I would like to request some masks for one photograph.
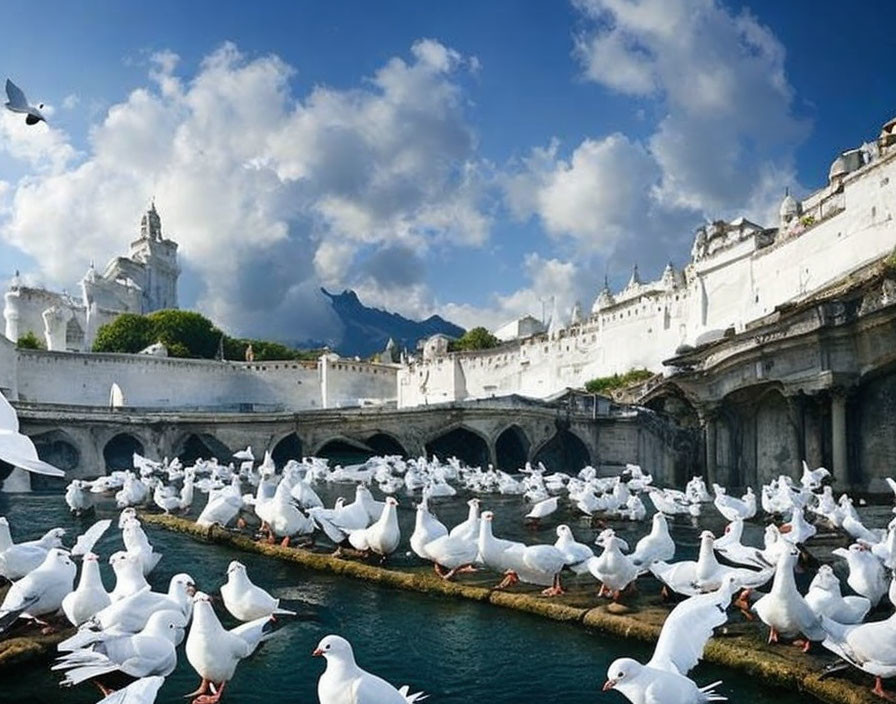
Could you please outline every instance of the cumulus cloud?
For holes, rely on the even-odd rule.
[[[615,91],[659,100],[665,112],[649,142],[649,149],[663,172],[657,196],[668,204],[704,211],[728,212],[751,203],[765,172],[776,171],[782,176],[781,186],[794,181],[793,150],[807,132],[807,125],[792,113],[793,91],[786,77],[784,46],[747,9],[735,14],[715,0],[575,0],[575,4],[590,21],[589,27],[576,38],[576,54],[588,78]]]
[[[150,57],[147,83],[110,108],[90,132],[87,154],[77,154],[64,134],[51,128],[27,135],[3,116],[0,122],[0,148],[34,165],[34,172],[15,186],[1,237],[41,262],[42,274],[54,285],[70,285],[82,275],[88,263],[120,252],[133,236],[140,214],[154,195],[168,236],[177,240],[184,263],[201,278],[199,307],[234,333],[292,338],[338,339],[338,324],[318,289],[322,285],[343,287],[362,286],[384,296],[410,280],[390,269],[418,259],[433,243],[477,247],[488,239],[490,226],[475,135],[468,123],[460,82],[465,72],[478,69],[478,63],[435,41],[426,39],[412,45],[409,58],[394,57],[352,89],[315,88],[306,96],[294,96],[288,82],[295,70],[275,55],[249,57],[227,43],[206,57],[192,76],[185,72],[176,54],[165,51]],[[421,307],[425,305],[426,289],[419,286]]]
[[[571,238],[583,256],[599,256],[613,271],[637,261],[650,276],[670,258],[682,261],[689,250],[694,227],[705,220],[743,215],[770,226],[786,185],[795,186],[794,150],[806,133],[807,125],[793,115],[793,94],[784,69],[785,50],[773,34],[746,10],[735,15],[716,0],[573,0],[581,14],[582,28],[574,38],[573,54],[587,80],[651,106],[649,114],[642,106],[635,113],[641,122],[650,114],[659,115],[647,138],[635,138],[622,133],[587,138],[577,145],[560,145],[555,139],[546,147],[536,147],[510,170],[503,182],[509,210],[519,218],[537,217],[545,230],[556,238]]]

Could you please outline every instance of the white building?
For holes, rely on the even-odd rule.
[[[152,311],[177,307],[177,280],[180,272],[177,262],[177,242],[163,237],[160,218],[154,204],[142,216],[139,237],[130,243],[129,256],[112,258],[100,275],[91,265],[80,283],[81,295],[80,300],[66,294],[22,285],[17,273],[4,296],[5,337],[14,342],[29,332],[45,341],[47,349],[53,351],[89,351],[99,327],[125,312],[144,314]]]
[[[778,306],[804,298],[869,263],[887,256],[896,245],[896,118],[885,124],[877,142],[841,153],[831,165],[827,185],[800,201],[788,194],[781,203],[778,226],[768,229],[742,218],[730,222],[716,221],[697,230],[689,263],[679,272],[669,265],[658,280],[643,284],[635,270],[625,289],[614,294],[605,283],[586,318],[561,327],[554,319],[547,333],[513,340],[491,350],[449,353],[436,348],[399,370],[398,407],[404,407],[509,394],[545,398],[567,387],[582,387],[587,380],[639,368],[662,372],[662,361],[672,356],[681,345],[696,345],[724,334],[726,330],[742,331],[752,322],[775,311]]]
[[[503,342],[519,339],[546,332],[546,326],[540,320],[528,315],[507,323],[494,331],[494,335]]]

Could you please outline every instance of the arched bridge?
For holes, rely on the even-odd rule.
[[[573,395],[556,404],[531,403],[517,397],[398,410],[393,408],[326,410],[296,413],[213,414],[127,409],[112,410],[82,407],[17,404],[22,431],[31,436],[43,458],[67,470],[69,476],[94,476],[110,470],[130,467],[133,452],[156,458],[179,456],[186,461],[212,456],[230,462],[233,452],[251,445],[257,457],[269,449],[279,466],[291,458],[314,455],[345,463],[359,462],[374,454],[455,456],[472,465],[491,465],[514,472],[526,462],[543,462],[550,470],[576,470],[588,464],[610,471],[628,462],[638,463],[665,482],[684,478],[697,460],[698,441],[661,420],[652,410],[619,408],[598,397]]]

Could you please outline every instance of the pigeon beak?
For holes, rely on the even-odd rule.
[[[188,583],[186,586],[186,590],[187,594],[191,597],[195,595],[196,591],[196,585],[193,583]]]
[[[317,648],[312,652],[312,656],[321,656],[323,655],[323,651],[321,649]]]
[[[614,688],[616,683],[616,681],[611,679],[605,682],[602,688],[602,691],[608,691]]]

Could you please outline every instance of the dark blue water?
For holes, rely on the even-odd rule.
[[[570,704],[626,701],[616,692],[600,692],[609,663],[618,656],[648,659],[653,648],[526,614],[475,603],[392,590],[306,570],[257,555],[240,553],[224,547],[196,543],[188,538],[146,526],[151,542],[165,555],[149,581],[162,591],[173,573],[187,570],[203,591],[214,592],[221,586],[230,559],[244,561],[253,580],[285,599],[287,605],[307,614],[310,620],[290,622],[252,658],[241,663],[222,701],[246,703],[279,701],[300,704],[317,702],[316,683],[325,663],[309,654],[324,635],[337,632],[352,641],[359,664],[396,685],[407,684],[430,693],[433,704],[462,704],[487,701],[491,704],[538,704],[551,700]],[[71,519],[60,495],[0,495],[0,515],[8,516],[16,540],[34,537],[59,524],[72,530],[72,536],[96,519]],[[30,665],[11,675],[4,671],[0,685],[0,702],[95,702],[101,697],[88,683],[67,691],[58,688],[59,677],[43,665]],[[788,704],[807,701],[805,697],[784,690],[759,688],[751,679],[721,668],[702,664],[692,673],[698,684],[724,679],[721,689],[735,702]],[[483,506],[497,509],[501,521],[495,533],[528,537],[528,541],[552,540],[556,519],[536,534],[523,529],[518,498],[498,497]],[[199,683],[181,651],[178,669],[167,679],[157,701],[174,704]],[[457,500],[435,509],[450,524],[466,515],[466,505]],[[115,526],[96,548],[103,559],[122,546]],[[687,521],[676,525],[674,533],[690,546],[696,545],[697,530]],[[574,530],[583,538],[593,531],[584,520],[574,519]],[[414,520],[409,500],[403,500],[402,528]],[[629,531],[633,538],[645,532],[644,524]],[[349,493],[345,486],[331,491]],[[402,554],[395,561],[412,560]],[[100,510],[99,517],[115,513]]]

